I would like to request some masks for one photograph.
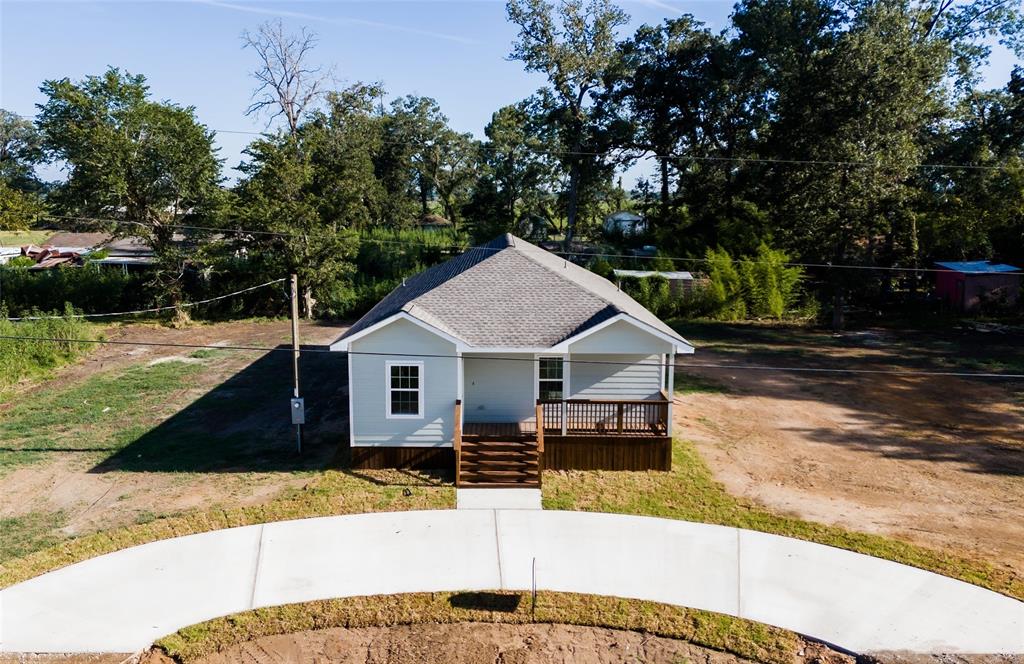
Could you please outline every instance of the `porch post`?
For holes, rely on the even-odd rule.
[[[668,413],[668,420],[666,424],[666,430],[669,436],[672,436],[673,424],[674,383],[674,363],[675,353],[673,352],[668,355],[668,386],[666,390],[669,402],[667,411]]]

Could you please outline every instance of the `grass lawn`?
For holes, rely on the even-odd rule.
[[[685,640],[698,645],[732,653],[752,660],[774,664],[788,664],[794,661],[804,642],[792,632],[769,626],[719,614],[649,602],[566,593],[538,592],[535,608],[530,593],[503,592],[477,593],[425,593],[347,598],[265,608],[216,619],[185,628],[158,641],[157,645],[178,661],[187,664],[237,644],[267,636],[338,627],[350,628],[434,623],[489,622],[514,624],[549,623],[593,626],[640,631],[660,636]]]
[[[673,452],[673,471],[666,472],[547,471],[543,479],[543,506],[548,509],[574,510],[647,515],[731,526],[787,536],[850,550],[910,565],[969,582],[1024,600],[1024,580],[1011,572],[980,561],[970,560],[881,536],[848,531],[841,528],[779,515],[729,495],[713,478],[707,466],[690,443],[676,440]]]
[[[201,365],[172,361],[153,365],[139,365],[94,376],[73,385],[44,390],[14,401],[13,406],[0,417],[0,437],[5,443],[0,452],[0,474],[20,465],[35,462],[48,453],[84,454],[84,458],[100,460],[136,441],[146,428],[162,420],[158,405],[170,393],[186,388],[191,377],[203,370]]]
[[[47,230],[37,231],[33,230],[23,231],[8,231],[0,231],[0,246],[20,246],[30,244],[40,244],[55,233]]]

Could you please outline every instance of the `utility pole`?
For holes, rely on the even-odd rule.
[[[299,342],[298,319],[299,312],[298,301],[299,293],[297,275],[293,273],[290,277],[290,293],[292,336],[292,357],[294,382],[293,389],[293,397],[291,401],[291,419],[296,428],[296,451],[301,454],[303,438],[302,429],[304,422],[304,401],[300,396],[299,369]]]

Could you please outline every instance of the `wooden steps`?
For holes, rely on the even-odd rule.
[[[466,437],[462,440],[459,484],[466,487],[483,488],[503,488],[526,487],[536,488],[540,486],[539,455],[535,441],[509,440],[504,441]]]

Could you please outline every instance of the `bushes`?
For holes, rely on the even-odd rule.
[[[814,306],[797,310],[803,294],[800,285],[803,274],[802,268],[787,266],[788,258],[784,252],[772,249],[762,242],[754,257],[735,260],[725,249],[709,249],[706,254],[705,263],[707,279],[695,282],[691,290],[681,293],[673,292],[668,281],[660,277],[621,279],[623,289],[643,305],[661,318],[676,317],[707,317],[719,320],[734,321],[752,318],[780,319],[813,313]],[[661,266],[652,269],[672,269]]]
[[[2,290],[3,303],[12,317],[24,316],[37,309],[61,310],[70,302],[77,310],[91,313],[140,309],[152,306],[152,295],[146,286],[147,276],[141,272],[125,273],[119,269],[92,265],[33,271],[15,265],[0,268],[0,286]]]
[[[706,257],[708,268],[708,315],[716,319],[733,321],[749,318],[782,319],[793,314],[801,295],[799,284],[803,276],[802,268],[787,266],[788,257],[783,251],[771,249],[764,243],[760,243],[755,256],[735,262],[725,249],[708,250]]]
[[[7,320],[8,315],[5,309],[0,308],[0,393],[21,379],[58,367],[71,361],[85,353],[92,344],[75,342],[74,339],[92,339],[88,324],[81,319],[68,317],[75,313],[68,305],[64,311],[65,317],[28,321],[13,322]],[[2,338],[11,336],[56,339],[56,341],[30,341]],[[41,315],[36,311],[32,315]],[[48,315],[57,315],[57,311]]]

